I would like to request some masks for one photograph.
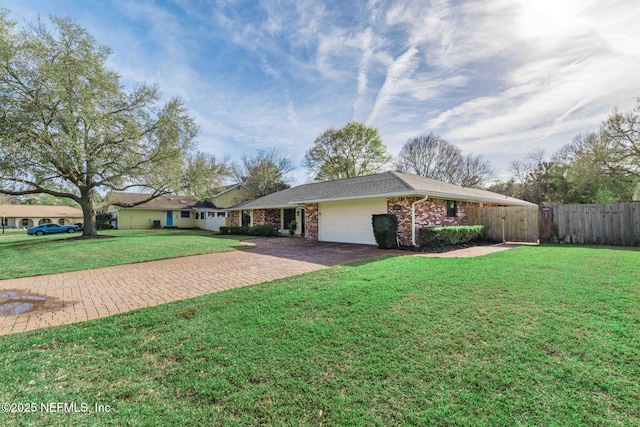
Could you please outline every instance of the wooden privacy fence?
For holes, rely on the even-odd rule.
[[[487,237],[492,240],[498,241],[521,242],[537,243],[539,240],[539,217],[538,206],[534,207],[471,207],[467,209],[467,217],[469,225],[484,225],[489,227]]]
[[[532,207],[478,207],[468,208],[467,215],[469,225],[489,225],[488,238],[498,241],[552,243],[556,242],[626,246],[640,246],[640,203],[601,204],[581,204]]]
[[[546,206],[540,208],[540,232],[541,240],[546,243],[559,241],[569,243],[633,246],[640,246],[640,203],[600,204],[581,204]]]

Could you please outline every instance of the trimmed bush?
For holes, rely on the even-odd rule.
[[[482,238],[487,234],[488,226],[476,225],[478,226],[458,226],[436,227],[427,227],[419,229],[419,241],[421,247],[438,247],[463,244]]]
[[[379,249],[392,249],[397,248],[397,232],[398,224],[396,215],[390,214],[381,214],[377,215],[372,215],[372,220],[374,235]]]
[[[250,235],[255,236],[259,236],[268,237],[273,235],[273,228],[269,225],[264,224],[266,225],[256,225],[252,227],[249,228],[248,233]]]
[[[248,235],[249,231],[249,227],[232,226],[230,227],[229,228],[229,233],[233,235]]]
[[[219,228],[219,232],[222,234],[230,234],[230,227],[226,226],[222,226]]]

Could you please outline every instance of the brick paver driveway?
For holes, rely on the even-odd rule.
[[[406,252],[384,251],[372,246],[329,243],[311,243],[296,239],[271,238],[247,241],[254,249],[193,256],[73,272],[0,281],[0,335],[88,320],[146,307],[248,285],[320,269],[339,264],[393,254],[406,254]],[[35,308],[19,314],[14,314],[30,307]]]

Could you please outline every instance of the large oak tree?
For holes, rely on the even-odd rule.
[[[306,152],[303,163],[312,175],[315,181],[322,181],[335,180],[378,173],[391,161],[392,157],[388,154],[387,149],[380,138],[377,129],[370,127],[358,122],[350,122],[340,129],[330,128],[315,139],[312,148]]]
[[[187,160],[193,152],[197,126],[178,98],[162,102],[157,87],[142,84],[130,90],[122,85],[118,74],[106,64],[111,53],[109,47],[100,44],[84,29],[69,19],[51,17],[49,26],[39,20],[25,29],[18,31],[5,12],[0,14],[0,192],[9,195],[25,195],[43,193],[74,200],[84,210],[84,236],[96,236],[95,217],[95,198],[99,191],[136,189],[150,194],[150,198],[171,192],[185,190],[185,171],[194,169]]]

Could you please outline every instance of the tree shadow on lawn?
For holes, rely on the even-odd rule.
[[[78,238],[57,236],[53,236],[29,236],[28,241],[27,239],[14,242],[0,242],[0,249],[8,249],[20,251],[24,251],[29,250],[33,248],[57,244],[61,242],[78,240]]]

